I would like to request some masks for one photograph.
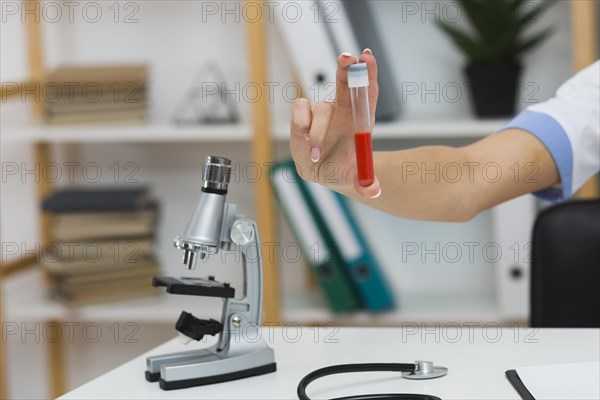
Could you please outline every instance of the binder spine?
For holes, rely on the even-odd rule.
[[[320,215],[318,219],[324,222],[324,229],[332,236],[332,244],[340,255],[344,266],[364,306],[374,312],[390,309],[394,306],[394,300],[390,288],[385,279],[375,258],[352,215],[345,200],[342,196],[324,187],[314,183],[307,183],[309,195],[314,203],[318,204],[317,211]]]
[[[298,240],[306,261],[312,268],[319,284],[331,310],[335,313],[341,313],[355,310],[361,306],[359,299],[348,276],[337,248],[333,243],[333,239],[320,219],[315,204],[311,200],[301,179],[297,174],[293,163],[285,163],[274,167],[274,189],[287,219],[295,236]],[[282,173],[285,173],[288,179],[282,179]]]

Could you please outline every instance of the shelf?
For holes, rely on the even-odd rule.
[[[133,142],[137,143],[204,142],[245,142],[251,140],[251,126],[247,124],[237,124],[181,126],[164,123],[130,124],[91,124],[69,125],[48,125],[32,122],[29,116],[27,108],[20,104],[3,104],[2,109],[1,127],[2,139],[6,141],[64,143],[74,142],[81,143],[120,143]],[[507,120],[482,120],[471,119],[465,120],[415,121],[397,121],[376,124],[373,134],[375,139],[398,139],[481,138],[494,132],[505,124]],[[286,122],[276,125],[273,131],[273,138],[278,141],[287,141],[289,137],[289,126]]]
[[[107,322],[174,323],[182,310],[191,312],[202,310],[203,317],[220,318],[221,302],[214,299],[169,295],[162,293],[156,296],[122,301],[101,303],[74,308],[70,308],[60,303],[48,300],[42,272],[39,268],[33,268],[3,281],[5,321],[46,321],[51,320],[68,321],[77,320],[84,321]],[[503,322],[496,309],[492,296],[441,293],[436,295],[413,294],[407,293],[399,297],[400,307],[396,310],[376,315],[360,312],[343,316],[334,316],[320,303],[320,293],[299,293],[284,295],[282,323],[292,323],[302,325],[333,323],[343,326],[400,326],[404,324],[473,323]]]
[[[2,127],[4,137],[26,141],[41,141],[53,143],[68,142],[88,143],[143,142],[147,143],[160,142],[232,142],[249,140],[251,127],[243,125],[217,125],[213,127],[185,127],[155,124],[141,125],[81,125],[49,126],[41,125],[26,126],[21,128]]]
[[[149,143],[158,142],[162,143],[175,142],[225,142],[246,141],[250,139],[251,126],[244,124],[227,124],[207,126],[186,126],[163,123],[127,124],[113,123],[49,125],[34,121],[30,118],[30,111],[26,104],[12,103],[2,104],[1,123],[2,140],[18,142],[33,142],[40,141],[52,143],[122,143],[126,142],[143,143]]]
[[[128,321],[151,323],[175,323],[182,310],[193,312],[203,310],[203,316],[220,319],[220,299],[201,298],[189,296],[168,295],[161,291],[155,296],[144,297],[128,300],[106,302],[76,307],[70,307],[58,302],[49,300],[42,269],[35,267],[7,278],[2,280],[4,305],[4,320],[9,321],[46,321],[50,320],[67,321],[78,320],[83,321],[106,322]]]
[[[499,323],[506,322],[498,311],[492,295],[478,294],[446,293],[431,294],[417,293],[406,293],[398,295],[398,305],[397,309],[377,314],[373,314],[363,311],[342,315],[335,315],[328,311],[322,303],[320,293],[298,293],[284,295],[284,303],[282,321],[296,323],[300,325],[323,324],[330,322],[343,326],[402,326],[402,324],[422,324],[433,325],[437,323],[444,324],[459,323]]]

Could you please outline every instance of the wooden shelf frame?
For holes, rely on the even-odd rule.
[[[596,0],[570,0],[571,13],[573,58],[572,60],[574,72],[578,72],[591,64],[598,59],[598,14],[600,6]],[[586,182],[577,193],[577,197],[584,199],[598,198],[599,194],[599,178],[597,174]]]
[[[259,100],[253,103],[252,110],[252,159],[259,165],[268,165],[275,160],[271,130],[268,98],[262,95]],[[268,254],[268,249],[263,245],[267,243],[273,243],[278,240],[276,214],[276,206],[270,181],[266,179],[261,179],[255,184],[256,221],[259,231],[262,244],[262,255]],[[264,18],[259,18],[258,21],[247,21],[247,46],[250,58],[250,81],[262,87],[268,81],[267,56],[266,22]],[[280,324],[279,287],[280,287],[278,261],[274,258],[262,256],[263,266],[263,321],[270,324]],[[265,15],[264,4],[260,3],[254,3],[260,10],[260,15]]]
[[[270,127],[269,105],[267,99],[263,98],[253,104],[252,138],[251,142],[254,161],[262,165],[272,161],[274,153]],[[247,38],[250,60],[250,79],[254,82],[267,82],[266,28],[264,20],[260,18],[259,22],[247,22]],[[261,242],[266,243],[278,240],[274,198],[268,181],[262,179],[255,188],[257,224],[260,228]],[[45,82],[46,77],[40,20],[36,20],[32,14],[25,21],[29,75],[27,82]],[[271,323],[280,323],[279,292],[279,273],[277,260],[264,259],[263,319]],[[50,396],[55,398],[67,392],[64,344],[59,341],[47,343]],[[45,165],[52,161],[51,141],[39,140],[34,143],[36,164]],[[0,397],[7,398],[8,393],[5,372],[5,346],[1,342],[0,347],[1,358]],[[39,225],[41,247],[51,240],[47,216],[42,215]],[[41,179],[37,186],[37,195],[40,200],[46,197],[52,190],[52,184]],[[41,121],[45,110],[42,101],[32,104],[32,116]],[[22,269],[34,264],[35,257],[9,266],[11,270]],[[24,6],[28,9],[40,9],[40,0],[26,0]],[[10,97],[6,94],[7,86],[2,84],[0,95]],[[263,247],[263,254],[267,254],[267,249]],[[4,315],[0,308],[0,320]],[[14,98],[19,92],[9,95]],[[52,320],[48,324],[61,322]],[[260,2],[259,7],[265,6]]]

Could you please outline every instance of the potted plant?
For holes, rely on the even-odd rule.
[[[495,117],[508,116],[514,113],[522,67],[522,56],[541,44],[552,32],[552,27],[531,35],[525,35],[526,28],[532,25],[542,13],[555,2],[548,0],[533,2],[526,0],[455,0],[469,23],[471,29],[470,33],[456,27],[456,25],[448,21],[439,21],[438,25],[464,54],[467,60],[464,71],[469,82],[476,115],[480,117]]]

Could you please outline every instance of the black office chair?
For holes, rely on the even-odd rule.
[[[531,291],[531,326],[536,327],[600,327],[600,199],[590,201],[572,201],[548,208],[540,213],[534,226],[532,248]]]

